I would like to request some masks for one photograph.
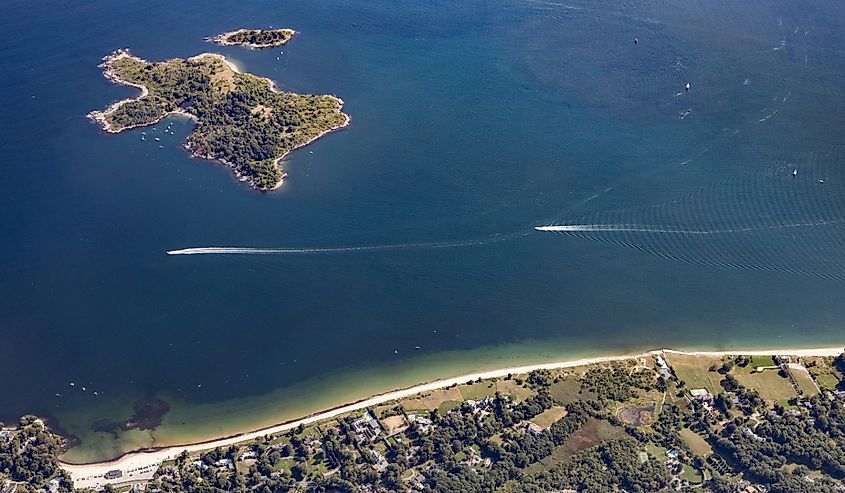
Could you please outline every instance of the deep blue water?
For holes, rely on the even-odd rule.
[[[97,418],[119,419],[137,398],[178,394],[186,407],[278,392],[282,400],[308,400],[307,392],[277,390],[354,370],[388,368],[448,351],[500,347],[527,342],[566,354],[603,353],[660,346],[708,347],[842,344],[845,309],[845,146],[845,5],[834,0],[664,1],[389,1],[29,2],[14,0],[5,4],[0,49],[0,166],[0,419],[11,420],[28,411],[49,416],[93,447],[84,429]],[[181,147],[191,123],[173,118],[175,135],[162,138],[163,150],[135,130],[107,136],[84,115],[137,91],[110,84],[97,67],[101,57],[122,46],[151,61],[220,51],[248,72],[272,78],[285,90],[339,95],[353,124],[289,156],[289,178],[280,191],[261,195],[234,181],[225,167],[189,157]],[[200,246],[339,247],[470,241],[478,244],[451,248],[415,247],[305,255],[251,256],[166,256],[166,250]],[[300,34],[283,49],[258,51],[209,45],[201,40],[235,27],[294,27]],[[533,232],[534,225],[597,224],[618,229],[559,234]],[[117,440],[94,454],[104,457],[123,447]]]

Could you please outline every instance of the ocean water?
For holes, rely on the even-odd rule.
[[[0,420],[12,421],[25,412],[47,416],[53,425],[81,441],[66,457],[77,462],[107,458],[135,448],[171,444],[245,431],[384,390],[474,369],[661,347],[700,348],[845,344],[845,133],[845,5],[834,0],[662,1],[396,1],[29,2],[10,0],[1,18],[0,167]],[[192,123],[171,117],[174,134],[141,141],[141,129],[106,135],[84,115],[138,91],[108,83],[97,66],[103,56],[124,46],[145,59],[159,60],[211,51],[224,54],[245,71],[272,78],[285,90],[339,95],[353,123],[288,156],[289,178],[280,190],[265,195],[248,190],[221,165],[190,158],[181,146]],[[202,39],[237,27],[295,28],[299,35],[283,49],[258,50],[210,45]],[[136,401],[160,397],[171,405],[159,429],[112,433],[94,430],[99,422],[127,420]],[[261,255],[167,255],[166,251],[198,247],[327,249],[331,251]],[[569,232],[536,232],[542,225],[571,225]]]

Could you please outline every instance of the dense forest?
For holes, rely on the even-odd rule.
[[[62,443],[60,438],[49,432],[42,421],[32,416],[24,416],[18,423],[13,434],[9,432],[0,435],[0,491],[4,491],[3,486],[5,480],[16,484],[16,491],[21,493],[40,491],[52,480],[56,492],[69,492],[73,490],[71,483],[61,474],[56,457],[61,449]],[[0,422],[0,430],[4,427]]]
[[[293,37],[295,31],[288,29],[254,29],[250,30],[246,29],[242,29],[230,33],[226,33],[215,38],[218,43],[225,44],[240,44],[258,47],[271,47],[283,45]]]
[[[105,61],[106,72],[117,80],[146,87],[149,91],[144,97],[121,104],[109,112],[99,114],[110,128],[119,130],[130,127],[153,124],[169,113],[179,111],[196,118],[197,124],[186,145],[196,156],[219,160],[232,167],[238,176],[260,190],[268,190],[279,184],[284,175],[277,160],[289,151],[310,141],[322,134],[345,125],[348,119],[341,111],[341,102],[333,96],[307,95],[275,91],[270,80],[248,74],[237,73],[218,55],[205,55],[189,59],[177,59],[156,63],[148,63],[137,58],[119,54]]]

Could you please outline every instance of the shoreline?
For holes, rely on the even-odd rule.
[[[115,134],[131,129],[155,125],[171,115],[180,115],[185,116],[197,123],[200,119],[180,108],[165,113],[158,119],[152,122],[115,128],[105,118],[125,104],[142,99],[150,93],[146,86],[129,82],[119,78],[110,67],[111,62],[124,58],[130,58],[146,64],[150,62],[130,53],[129,49],[118,49],[103,58],[103,63],[97,66],[102,68],[105,77],[113,83],[137,88],[141,90],[141,94],[134,98],[127,98],[114,102],[102,111],[95,110],[88,113],[87,118],[100,125],[105,132]],[[249,176],[245,175],[231,163],[224,159],[195,153],[191,148],[188,141],[181,146],[188,151],[191,157],[198,158],[220,163],[231,169],[235,176],[236,181],[248,184],[253,190],[262,191],[271,191],[279,189],[287,176],[286,171],[280,167],[280,163],[292,152],[311,143],[324,136],[335,131],[341,130],[350,125],[351,117],[343,111],[344,100],[334,95],[324,95],[334,100],[337,105],[337,109],[344,118],[343,124],[326,130],[305,142],[295,146],[284,152],[281,156],[274,158],[273,163],[281,172],[281,176],[277,183],[269,188],[259,188]],[[236,74],[244,74],[236,65],[221,54],[206,52],[184,59],[189,61],[207,57],[218,58]],[[267,83],[271,91],[279,93],[283,92],[278,89],[276,82],[271,79],[253,74],[248,74]]]
[[[720,351],[686,351],[667,348],[656,349],[633,353],[582,358],[472,372],[452,377],[425,382],[408,387],[391,390],[309,414],[305,416],[255,430],[186,444],[139,449],[127,452],[116,458],[105,461],[75,464],[59,460],[60,467],[69,473],[75,482],[83,478],[89,481],[112,469],[131,470],[147,469],[166,460],[171,460],[184,451],[193,452],[228,446],[296,428],[301,424],[306,425],[363,409],[427,392],[465,383],[479,378],[483,380],[527,373],[537,370],[569,368],[659,355],[666,353],[694,356],[717,357],[732,355],[766,356],[771,355],[785,355],[802,357],[825,356],[836,356],[845,351],[845,347],[830,347],[809,348],[780,348],[744,350],[740,348]]]

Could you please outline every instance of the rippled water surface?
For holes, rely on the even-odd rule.
[[[0,77],[0,154],[5,178],[0,181],[0,420],[37,412],[82,442],[67,455],[75,461],[111,457],[126,449],[194,440],[268,424],[377,391],[470,369],[664,346],[704,348],[842,344],[845,339],[845,145],[845,5],[836,1],[449,1],[34,2],[11,1],[0,18],[2,73]],[[289,179],[280,191],[259,195],[233,180],[227,168],[187,156],[181,145],[192,124],[176,117],[160,143],[140,140],[141,129],[106,136],[84,114],[137,92],[106,82],[97,66],[103,56],[122,46],[151,61],[218,51],[249,72],[273,78],[285,90],[339,95],[353,124],[289,156]],[[235,27],[292,27],[300,33],[284,48],[260,51],[210,45],[202,39]],[[162,398],[171,407],[156,430],[115,431],[106,425],[130,418],[134,402]],[[533,230],[545,225],[572,226],[558,233]],[[198,248],[201,255],[170,255],[166,252]]]

